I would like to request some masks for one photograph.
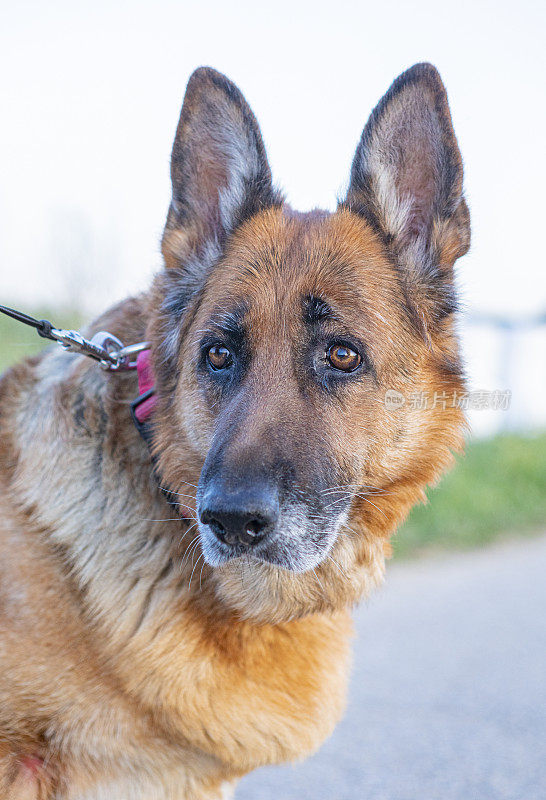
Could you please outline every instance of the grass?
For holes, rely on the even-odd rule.
[[[400,558],[414,556],[431,549],[461,549],[485,545],[501,537],[527,534],[536,531],[546,531],[546,431],[534,435],[504,434],[490,439],[471,442],[467,447],[466,454],[436,488],[429,490],[429,504],[415,507],[406,522],[394,537],[394,556]]]
[[[499,435],[492,439],[472,442],[468,445],[466,454],[436,488],[429,491],[428,505],[414,508],[408,520],[394,538],[394,553],[397,558],[412,557],[429,550],[460,549],[485,545],[500,537],[522,535],[535,531],[546,530],[546,432],[527,436],[513,434]],[[0,371],[24,357],[39,352],[48,342],[38,337],[35,331],[0,314]],[[83,319],[77,314],[43,309],[31,312],[38,318],[48,318],[59,327],[78,328]]]

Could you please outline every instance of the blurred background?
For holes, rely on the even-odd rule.
[[[431,0],[327,3],[278,0],[274,3],[202,1],[109,2],[4,2],[0,30],[0,81],[3,109],[0,134],[0,301],[65,325],[80,325],[118,299],[145,289],[161,264],[159,243],[170,194],[168,160],[187,78],[195,67],[206,63],[227,74],[243,91],[259,120],[275,178],[293,205],[303,210],[318,206],[333,209],[345,190],[354,149],[371,109],[398,74],[417,61],[431,61],[438,67],[448,90],[454,124],[465,163],[465,190],[471,212],[473,236],[471,252],[458,263],[457,276],[463,307],[460,324],[469,386],[479,408],[469,408],[471,431],[467,455],[431,495],[430,507],[416,509],[395,540],[395,556],[401,561],[429,551],[446,551],[536,535],[546,530],[546,268],[542,241],[546,174],[545,37],[546,5],[538,0],[464,0],[450,4]],[[42,341],[16,323],[0,318],[0,369],[41,347]],[[419,798],[452,797],[446,787],[439,793],[415,793]],[[512,797],[497,787],[483,797]],[[483,796],[466,786],[464,798]],[[414,795],[397,788],[396,800]],[[528,786],[518,800],[534,797]]]

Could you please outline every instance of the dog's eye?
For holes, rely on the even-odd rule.
[[[341,344],[335,344],[330,347],[327,352],[327,359],[329,363],[334,369],[346,372],[352,372],[362,363],[362,358],[360,354],[348,346]]]
[[[222,345],[212,345],[207,352],[207,358],[210,365],[213,369],[218,370],[224,369],[230,366],[232,362],[232,357],[229,349]]]

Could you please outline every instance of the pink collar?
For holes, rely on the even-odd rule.
[[[138,430],[144,436],[142,428],[143,424],[148,420],[155,408],[157,403],[157,398],[154,387],[155,379],[150,357],[151,351],[148,349],[140,352],[137,357],[137,371],[139,394],[137,398],[132,402],[131,407],[133,419]]]
[[[139,433],[150,449],[152,444],[151,437],[152,433],[151,426],[146,424],[155,409],[157,402],[157,398],[155,394],[154,377],[149,348],[138,353],[136,365],[139,391],[139,395],[131,404],[131,412],[134,423]],[[160,484],[160,488],[168,503],[174,507],[182,520],[189,521],[182,511],[175,495],[171,493],[168,489]],[[152,453],[152,463],[155,471],[156,459]]]

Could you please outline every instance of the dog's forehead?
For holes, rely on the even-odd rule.
[[[259,214],[242,227],[232,238],[224,258],[208,288],[207,305],[211,311],[228,309],[244,315],[253,322],[255,328],[266,319],[276,318],[285,324],[303,317],[309,298],[326,301],[337,312],[348,318],[361,314],[364,307],[384,304],[394,290],[394,275],[378,238],[365,222],[349,212],[330,213],[321,211],[301,213],[284,208]]]

